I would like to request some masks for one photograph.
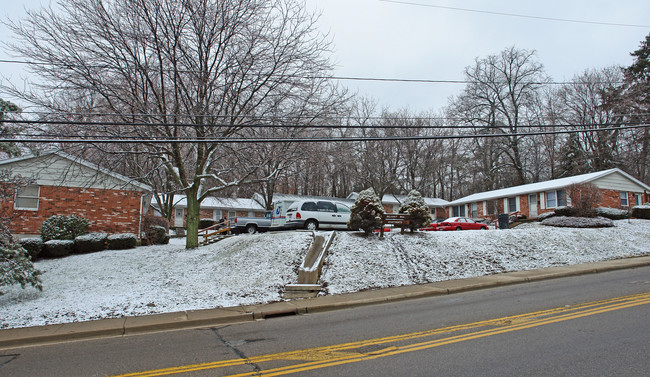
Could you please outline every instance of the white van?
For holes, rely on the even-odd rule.
[[[310,230],[325,229],[347,229],[347,224],[349,220],[351,212],[350,208],[342,203],[324,200],[305,200],[292,203],[286,210],[286,218],[285,227],[291,229],[306,229]]]

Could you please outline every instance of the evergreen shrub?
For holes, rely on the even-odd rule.
[[[54,215],[44,221],[41,227],[41,237],[45,243],[50,240],[73,240],[78,236],[85,234],[90,222],[87,219],[73,215],[68,216],[62,215]]]
[[[101,251],[105,249],[108,235],[105,233],[91,233],[76,237],[74,240],[75,244],[74,253],[88,253]]]
[[[412,232],[429,224],[431,221],[429,209],[421,195],[417,190],[411,190],[399,209],[399,213],[410,215],[410,223],[409,227]]]
[[[591,228],[612,227],[614,226],[612,220],[607,218],[601,217],[588,218],[584,217],[574,217],[556,216],[544,220],[540,223],[543,225],[557,227],[584,228]]]
[[[630,214],[629,210],[624,209],[610,208],[600,207],[595,209],[595,215],[607,218],[613,220],[618,220],[625,219],[629,218]]]
[[[154,225],[158,226],[162,226],[167,231],[169,230],[170,226],[169,219],[168,221],[165,217],[159,216],[146,216],[143,220],[143,228],[146,229]]]
[[[554,210],[556,216],[573,217],[577,216],[578,214],[578,209],[574,207],[570,206],[565,206],[567,207],[560,207]]]
[[[135,234],[129,233],[123,233],[110,235],[107,237],[108,249],[112,250],[116,250],[127,249],[135,248],[137,244],[137,238]]]
[[[26,250],[33,261],[39,258],[42,252],[44,246],[42,238],[26,238],[18,241],[19,244]]]
[[[642,205],[633,207],[631,215],[636,218],[643,219],[650,219],[650,204],[645,204],[647,205]]]
[[[49,240],[44,243],[44,247],[42,252],[42,256],[48,258],[55,258],[67,256],[73,252],[74,248],[74,240]]]
[[[217,220],[206,218],[199,220],[199,229],[204,229],[212,226],[216,224],[217,222]]]
[[[149,245],[164,244],[168,244],[170,239],[168,232],[164,227],[155,225],[151,225],[146,229],[145,233],[145,237],[142,244]]]
[[[351,230],[363,230],[366,235],[370,235],[375,229],[380,229],[382,222],[382,216],[385,212],[380,200],[372,188],[368,188],[368,189],[361,191],[351,210],[350,220],[348,222],[348,228]]]
[[[35,268],[26,249],[10,240],[0,240],[0,287],[12,285],[18,283],[24,289],[28,283],[37,289],[42,290],[42,285],[39,276],[41,272]],[[1,290],[0,295],[2,295]]]

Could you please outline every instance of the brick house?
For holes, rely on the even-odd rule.
[[[567,189],[571,184],[591,183],[597,186],[601,191],[603,198],[599,206],[611,208],[627,208],[642,204],[650,201],[650,186],[636,179],[618,168],[602,171],[502,189],[473,194],[448,203],[447,210],[449,216],[465,216],[475,218],[487,218],[494,219],[499,213],[510,213],[517,212],[529,218],[536,218],[542,213],[554,211],[556,207],[571,206],[570,199],[567,194]]]
[[[260,203],[252,199],[238,198],[224,198],[208,197],[200,204],[199,219],[209,219],[218,220],[224,218],[229,219],[235,217],[264,217],[265,209]],[[187,204],[185,195],[175,195],[174,200],[174,209],[172,212],[172,217],[170,223],[170,227],[175,228],[186,228]],[[152,211],[156,214],[160,214],[156,209],[157,204],[152,200]]]
[[[0,203],[4,210],[14,215],[10,225],[10,231],[18,238],[40,235],[40,227],[44,220],[54,215],[76,215],[89,220],[89,232],[120,233],[129,233],[140,234],[142,215],[148,210],[151,188],[145,185],[86,161],[61,152],[49,152],[37,156],[33,155],[3,160],[0,161],[0,170],[10,171],[13,176],[19,175],[33,180],[33,184],[19,190],[13,199],[5,203]]]

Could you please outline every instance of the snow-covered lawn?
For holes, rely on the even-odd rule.
[[[4,295],[0,296],[0,328],[19,327],[136,315],[281,301],[281,292],[285,284],[296,282],[298,267],[311,241],[311,234],[303,231],[237,236],[197,250],[186,251],[181,240],[173,240],[171,245],[142,247],[129,250],[109,251],[38,261],[35,266],[43,271],[43,293],[28,287],[25,291],[18,286],[3,287]],[[580,263],[650,254],[650,220],[620,220],[613,228],[587,229],[554,228],[533,224],[504,231],[433,232],[401,235],[389,232],[384,239],[360,237],[359,233],[340,232],[335,239],[324,267],[322,280],[329,295],[372,288],[405,285],[476,276],[501,272]]]

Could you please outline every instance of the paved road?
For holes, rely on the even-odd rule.
[[[315,314],[277,318],[205,329],[183,330],[0,351],[0,376],[99,376],[129,374],[133,376],[172,375],[193,376],[254,375],[282,375],[290,373],[312,376],[376,376],[559,375],[585,376],[604,375],[646,376],[650,367],[650,267],[632,269],[543,281],[436,297]]]

